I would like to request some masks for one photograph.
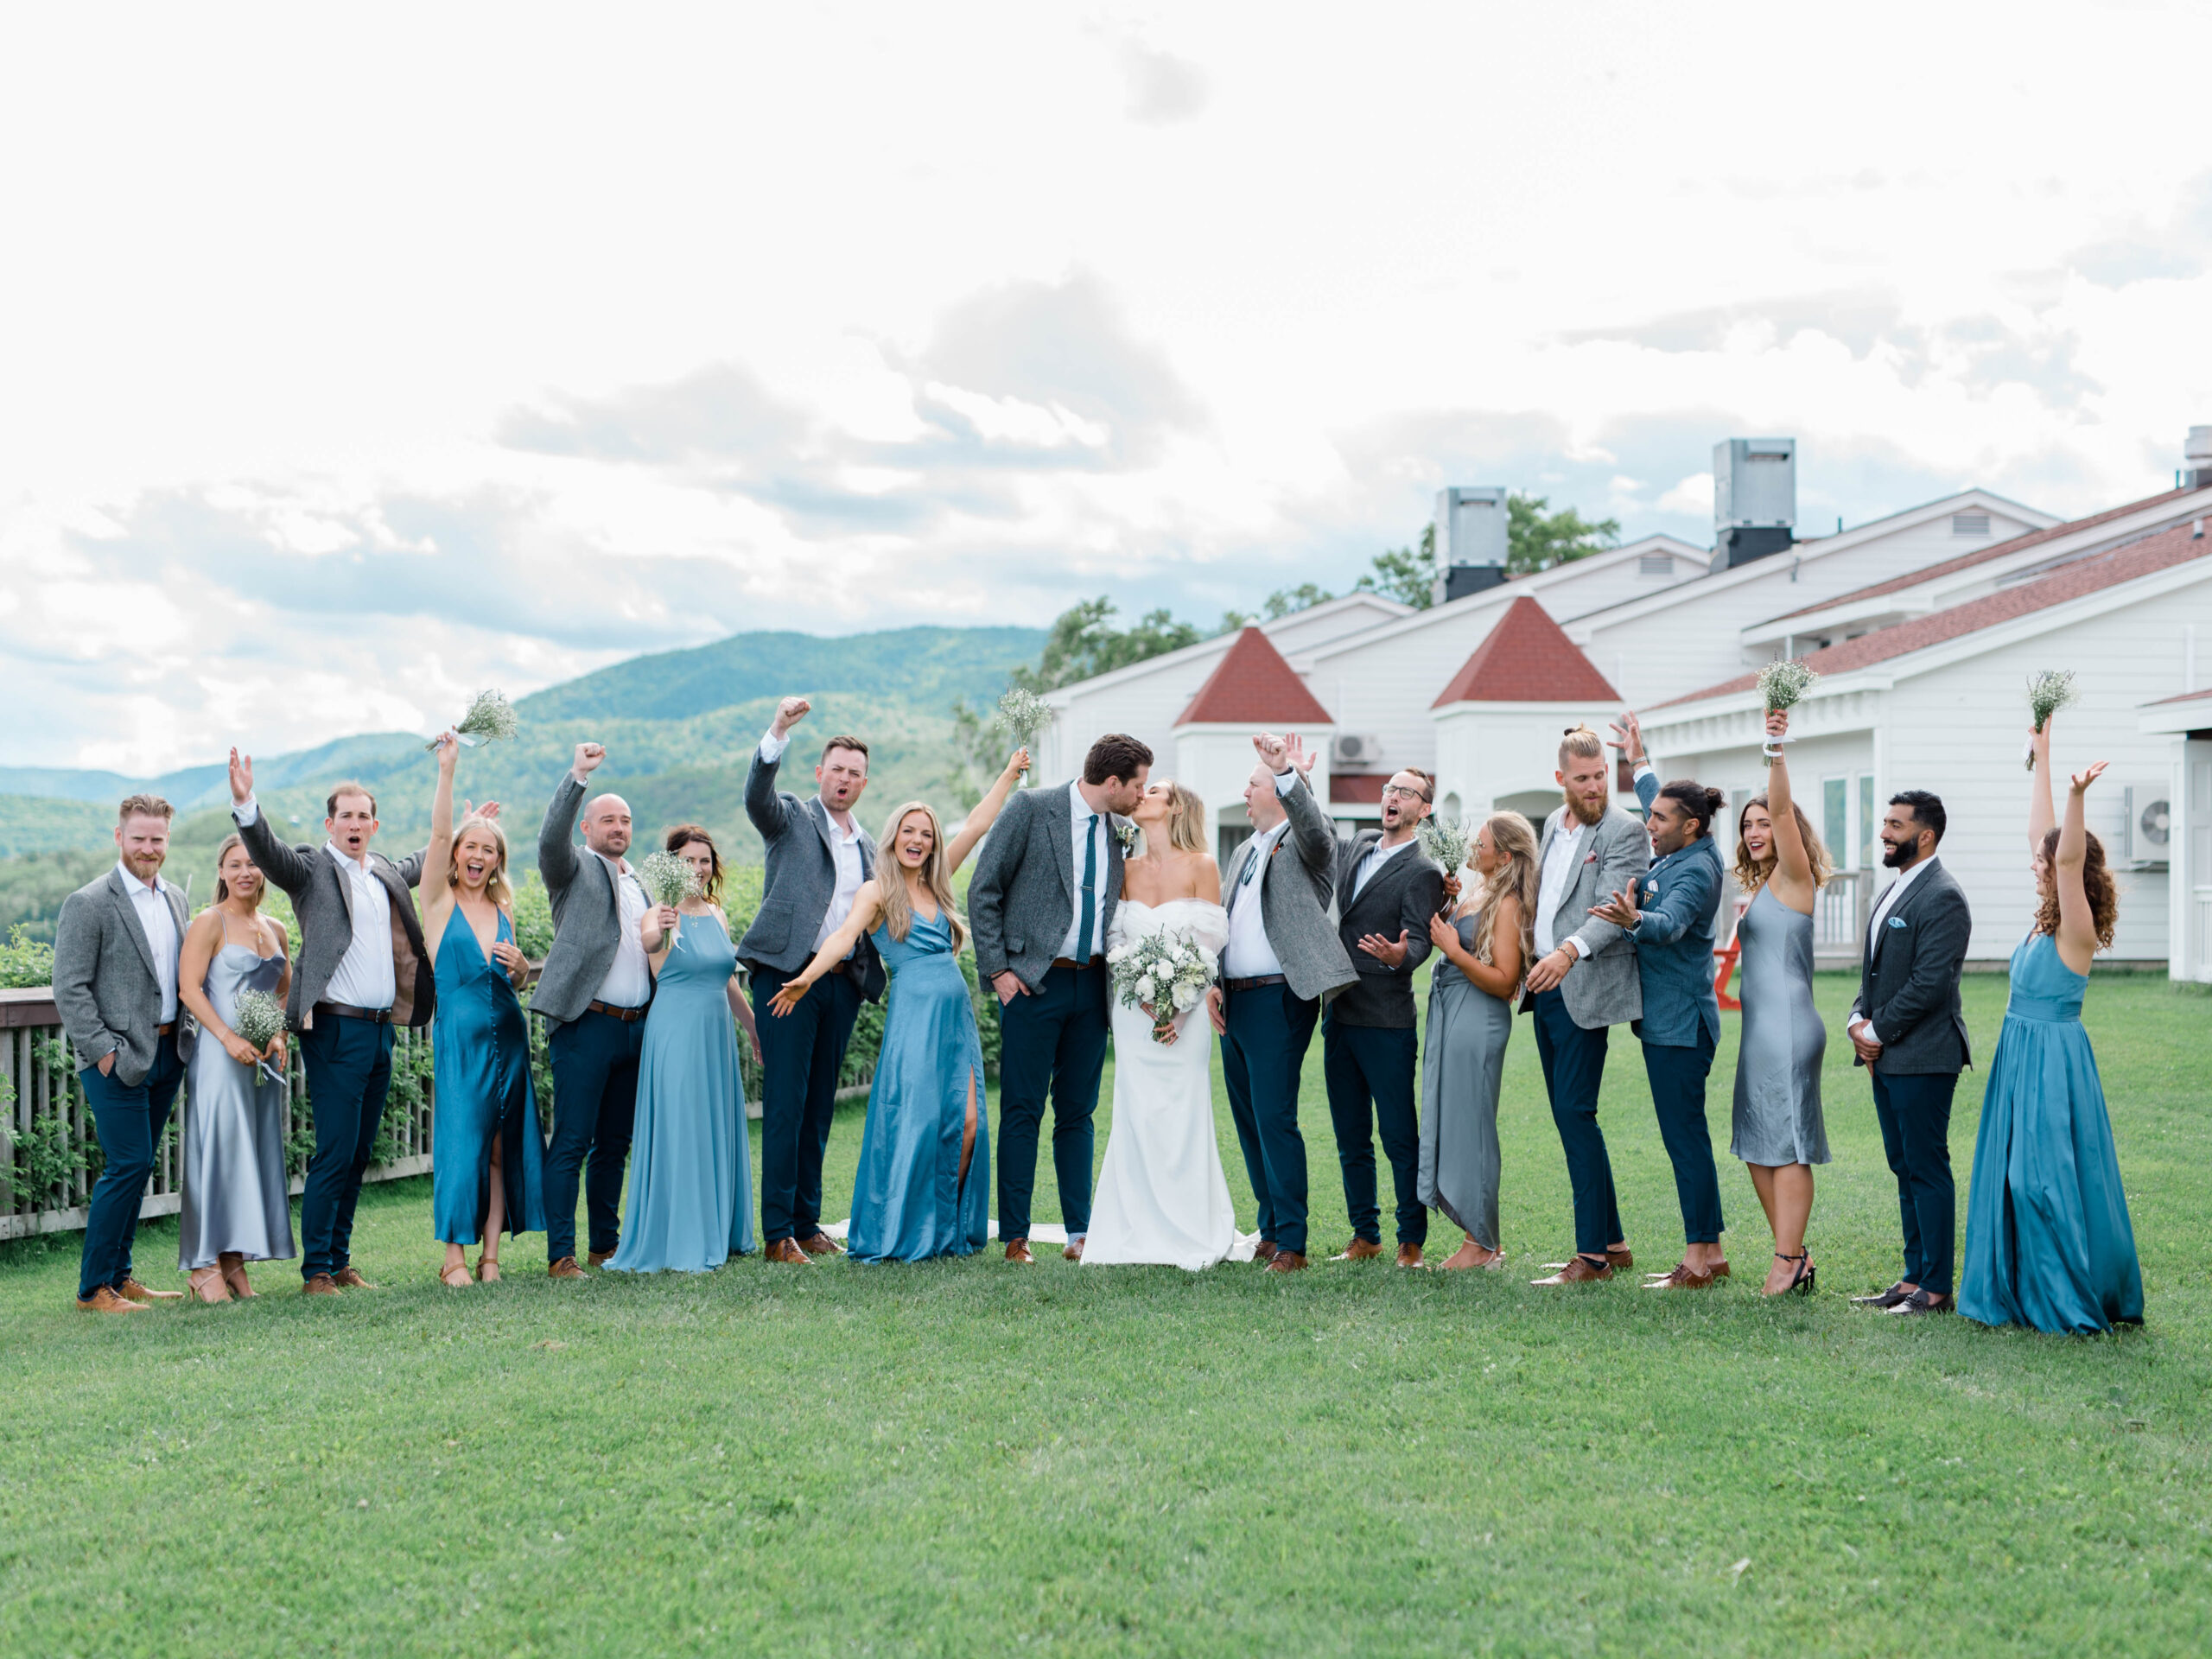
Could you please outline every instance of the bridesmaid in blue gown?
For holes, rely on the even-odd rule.
[[[2140,1274],[2108,1116],[2093,1051],[2079,1015],[2094,953],[2113,943],[2118,896],[2100,843],[2084,827],[2086,791],[2106,768],[2101,761],[2073,778],[2063,828],[2053,828],[2048,720],[2034,741],[2037,764],[2031,787],[2031,842],[2040,906],[2034,928],[2012,956],[2010,1000],[1986,1085],[1971,1181],[1957,1308],[1967,1318],[1988,1325],[2021,1324],[2050,1333],[2088,1334],[2143,1319]]]
[[[448,1246],[441,1281],[458,1289],[472,1283],[464,1246],[478,1243],[477,1281],[496,1282],[501,1233],[543,1230],[543,1141],[531,1086],[528,1029],[516,992],[527,980],[529,963],[514,942],[506,840],[493,817],[474,813],[454,829],[453,786],[459,744],[450,731],[437,741],[439,776],[419,887],[424,945],[433,963],[438,1006],[432,1029],[435,1110],[432,1127],[434,1235]]]
[[[703,827],[686,823],[667,832],[664,847],[691,866],[698,890],[679,906],[649,909],[641,921],[641,940],[657,975],[643,1035],[628,1183],[619,1246],[605,1269],[613,1272],[709,1271],[754,1249],[748,1139],[740,1070],[739,1026],[759,1048],[750,1004],[739,988],[736,955],[720,904],[724,873],[713,837]]]
[[[769,1006],[777,1018],[786,1015],[829,969],[843,960],[868,928],[893,980],[862,1138],[847,1249],[855,1262],[920,1261],[979,1251],[987,1240],[990,1191],[980,1039],[969,987],[957,960],[966,931],[953,906],[951,877],[988,830],[1028,762],[1027,749],[1017,749],[989,793],[969,816],[948,848],[935,810],[912,801],[893,812],[880,845],[893,851],[898,879],[882,872],[859,889],[851,914],[800,975],[787,982]]]

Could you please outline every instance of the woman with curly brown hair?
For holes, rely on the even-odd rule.
[[[2029,842],[2039,903],[2034,927],[2011,957],[2011,996],[1986,1086],[1973,1171],[1958,1306],[1962,1315],[1986,1325],[2021,1324],[2050,1333],[2089,1334],[2143,1319],[2139,1268],[2098,1070],[2080,1012],[2094,955],[2112,944],[2118,906],[2115,887],[2099,841],[2084,830],[2084,796],[2106,766],[2100,761],[2072,778],[2063,826],[2053,827],[2049,717],[2034,743]]]

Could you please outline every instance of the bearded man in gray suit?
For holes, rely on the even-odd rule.
[[[1642,986],[1634,944],[1619,925],[1591,914],[1593,908],[1642,875],[1650,865],[1650,838],[1641,821],[1611,804],[1612,766],[1597,734],[1585,725],[1568,728],[1560,744],[1557,778],[1566,798],[1547,820],[1540,855],[1540,891],[1534,926],[1536,959],[1529,969],[1522,1010],[1534,1014],[1540,1059],[1570,1175],[1574,1206],[1575,1255],[1539,1285],[1566,1285],[1609,1278],[1634,1262],[1624,1238],[1605,1140],[1596,1118],[1609,1027],[1642,1017]]]

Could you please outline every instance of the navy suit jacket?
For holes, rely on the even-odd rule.
[[[1710,832],[1656,862],[1638,880],[1642,920],[1627,933],[1635,942],[1643,995],[1643,1015],[1632,1027],[1644,1044],[1660,1046],[1694,1047],[1701,1028],[1718,1044],[1719,1024],[1714,980],[1715,923],[1722,899],[1722,868],[1716,845]],[[1661,783],[1648,768],[1636,778],[1637,793],[1647,814],[1658,796]]]

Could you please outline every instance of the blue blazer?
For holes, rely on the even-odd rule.
[[[1661,1046],[1695,1047],[1701,1029],[1717,1046],[1719,1027],[1714,979],[1715,923],[1722,898],[1722,866],[1714,839],[1710,833],[1654,863],[1640,879],[1641,922],[1627,934],[1635,941],[1643,993],[1643,1016],[1632,1027],[1644,1044]],[[1648,814],[1662,786],[1656,773],[1646,768],[1636,779],[1637,795]]]

